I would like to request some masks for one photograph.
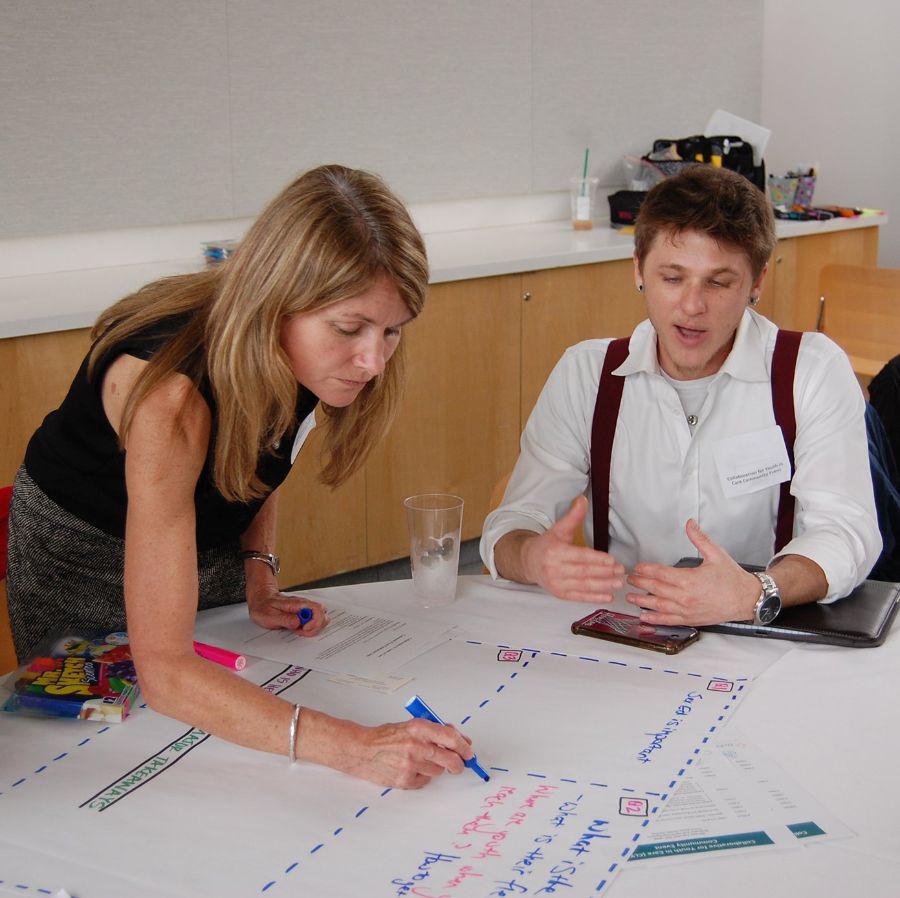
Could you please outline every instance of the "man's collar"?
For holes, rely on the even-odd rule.
[[[750,382],[770,380],[765,360],[767,337],[758,317],[748,309],[744,311],[738,326],[733,347],[717,374],[727,374],[736,379]],[[613,373],[622,376],[643,372],[657,375],[661,373],[658,362],[656,333],[649,319],[640,323],[634,331],[629,341],[629,354],[625,360]]]

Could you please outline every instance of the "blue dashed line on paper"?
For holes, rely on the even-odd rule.
[[[595,662],[599,662],[600,659],[586,656],[578,656],[580,661],[581,660]]]
[[[483,708],[486,704],[488,704],[490,700],[489,699],[485,699],[479,704],[479,708]]]
[[[465,725],[471,718],[471,715],[467,715],[466,717],[462,719],[461,724],[461,725]]]
[[[359,810],[355,815],[356,818],[359,818],[367,809],[368,811],[368,806],[365,806]]]
[[[287,874],[291,873],[294,869],[296,869],[299,864],[299,862],[295,861],[286,868],[285,873]]]
[[[322,848],[324,843],[320,843],[315,846],[315,847],[311,849],[310,854],[314,854],[315,853]]]

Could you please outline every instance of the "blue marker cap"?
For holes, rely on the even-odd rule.
[[[314,615],[313,610],[307,607],[305,607],[300,609],[297,613],[300,623],[300,628],[311,621]]]
[[[447,725],[418,695],[416,695],[407,702],[405,707],[411,716],[422,719],[426,719],[438,724]],[[464,761],[464,765],[486,782],[490,779],[489,774],[477,763],[477,756],[473,755],[471,759]]]

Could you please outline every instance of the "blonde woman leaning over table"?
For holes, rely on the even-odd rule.
[[[367,727],[282,700],[193,653],[192,638],[197,608],[246,601],[251,618],[262,627],[298,629],[298,610],[309,607],[313,615],[300,634],[314,636],[328,622],[320,604],[279,594],[274,561],[277,494],[318,403],[327,422],[325,484],[338,485],[356,471],[385,432],[397,407],[402,381],[401,329],[423,309],[428,273],[424,244],[404,207],[377,176],[331,164],[308,172],[289,185],[261,214],[231,257],[215,269],[153,282],[102,313],[92,332],[93,344],[60,408],[50,414],[31,439],[15,483],[11,510],[8,585],[11,620],[18,656],[24,660],[43,637],[82,628],[128,630],[144,697],[155,710],[243,746],[315,762],[388,786],[417,788],[445,770],[458,774],[472,753],[468,740],[452,728],[421,720]]]

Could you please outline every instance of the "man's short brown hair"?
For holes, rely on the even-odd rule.
[[[774,218],[769,201],[762,191],[743,176],[729,170],[704,164],[687,167],[682,173],[665,179],[652,188],[641,205],[635,228],[635,253],[641,266],[658,235],[665,232],[672,235],[691,230],[706,234],[721,244],[727,244],[744,252],[749,259],[754,278],[758,277],[769,260],[776,242]]]

